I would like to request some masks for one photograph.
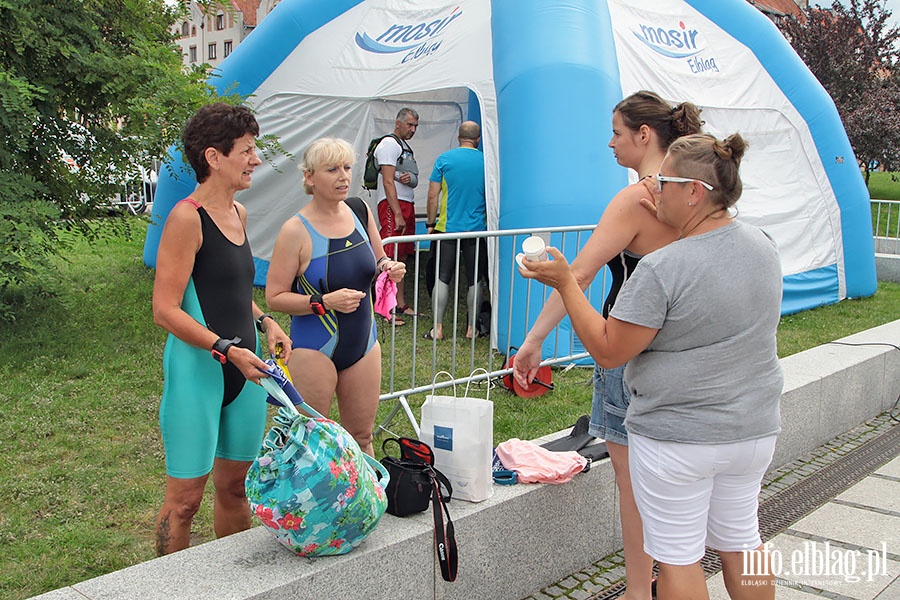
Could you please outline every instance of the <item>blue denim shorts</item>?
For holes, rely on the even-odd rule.
[[[593,382],[594,388],[589,433],[594,436],[614,443],[627,446],[628,442],[624,421],[630,399],[630,394],[624,382],[624,373],[625,365],[609,370],[595,365]]]

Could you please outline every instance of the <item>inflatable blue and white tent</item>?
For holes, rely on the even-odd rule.
[[[742,166],[744,193],[738,205],[741,219],[764,228],[779,244],[784,269],[784,314],[876,292],[876,280],[868,194],[833,102],[768,19],[743,0],[414,0],[284,0],[223,63],[214,83],[249,96],[263,133],[277,135],[286,150],[298,158],[309,143],[325,134],[350,140],[362,158],[369,139],[392,129],[396,111],[412,105],[420,114],[420,127],[412,143],[422,172],[428,174],[438,153],[455,146],[457,124],[471,118],[482,123],[489,225],[493,230],[595,224],[610,198],[634,176],[617,165],[608,147],[612,106],[623,97],[640,89],[652,89],[671,101],[689,100],[702,107],[707,131],[721,137],[739,130],[752,144]],[[295,158],[278,156],[274,167],[258,167],[252,188],[238,198],[248,208],[248,233],[257,263],[257,284],[263,284],[275,237],[282,223],[305,202]],[[161,225],[172,206],[195,188],[192,174],[173,150],[175,167],[161,176],[145,247],[144,262],[154,266]],[[512,305],[495,302],[498,347],[522,342],[509,337],[508,325],[526,319],[525,281],[502,268],[492,280],[494,299],[514,297]],[[513,249],[502,244],[493,264],[510,265]],[[425,192],[420,185],[416,204],[424,212]]]

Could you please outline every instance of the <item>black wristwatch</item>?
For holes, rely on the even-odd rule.
[[[227,352],[229,348],[238,344],[242,341],[240,337],[233,337],[235,338],[227,339],[219,338],[213,345],[211,352],[212,357],[223,365],[227,363]]]
[[[325,315],[326,311],[322,295],[318,294],[310,295],[310,308],[313,314],[320,316]]]
[[[264,313],[255,320],[255,325],[257,330],[261,333],[266,333],[266,331],[263,327],[263,323],[264,319],[269,318],[274,320],[270,314]]]

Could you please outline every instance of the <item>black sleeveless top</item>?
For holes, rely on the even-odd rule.
[[[603,307],[603,317],[607,319],[614,304],[618,294],[623,284],[630,276],[643,256],[634,254],[626,250],[624,250],[614,257],[607,263],[612,275],[612,280],[610,290]]]
[[[202,206],[198,206],[203,242],[196,255],[192,275],[198,299],[207,327],[221,338],[229,339],[236,336],[241,338],[240,346],[255,352],[257,341],[255,326],[252,313],[252,294],[255,268],[247,236],[244,230],[244,242],[240,245],[235,244],[225,237]],[[231,362],[223,365],[225,384],[224,406],[230,403],[240,392],[246,380],[243,375]]]

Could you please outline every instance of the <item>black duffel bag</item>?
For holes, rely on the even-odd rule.
[[[398,517],[403,517],[413,513],[426,511],[432,498],[435,480],[438,484],[438,493],[442,503],[448,502],[452,494],[452,488],[448,479],[433,467],[434,453],[429,445],[421,441],[409,438],[386,438],[381,445],[385,456],[381,461],[390,474],[390,480],[385,492],[388,498],[387,512]],[[400,452],[400,457],[391,456],[388,447],[389,443],[398,445]]]

